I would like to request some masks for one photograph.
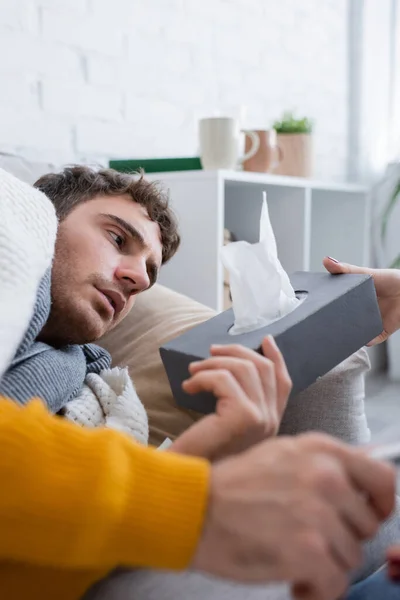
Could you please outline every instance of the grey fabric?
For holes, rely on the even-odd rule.
[[[153,571],[140,570],[136,571],[116,571],[104,581],[100,582],[90,589],[82,600],[289,600],[291,596],[287,585],[255,586],[243,585],[212,578],[202,574],[189,572],[178,574],[161,571]]]
[[[107,351],[93,344],[66,346],[60,349],[56,349],[44,343],[35,341],[49,316],[51,301],[51,273],[49,269],[40,284],[33,316],[23,339],[9,368],[0,381],[0,395],[10,398],[23,405],[33,397],[38,397],[44,400],[51,412],[56,413],[66,404],[78,395],[83,385],[87,373],[98,373],[102,370],[111,367],[111,357]]]
[[[393,514],[381,527],[375,538],[365,544],[363,549],[364,555],[363,565],[352,577],[353,582],[361,581],[379,569],[385,562],[385,557],[387,548],[392,545],[400,543],[400,501],[398,498],[396,508]]]
[[[85,595],[83,600],[289,600],[293,598],[287,585],[256,586],[246,586],[218,580],[196,573],[185,573],[180,575],[164,572],[149,573],[145,571],[135,573],[127,572],[116,572],[103,583],[97,584]],[[382,571],[349,590],[342,600],[392,600],[400,598],[400,586],[390,583]]]
[[[370,367],[369,357],[365,349],[361,349],[322,378],[312,386],[290,401],[281,424],[280,434],[294,435],[308,431],[320,431],[334,436],[349,444],[358,445],[369,444],[371,436],[366,417],[364,405],[365,391],[365,375]],[[375,538],[364,545],[364,559],[362,567],[354,574],[353,581],[360,581],[381,567],[385,560],[385,551],[388,546],[400,541],[400,506],[398,502],[394,515],[383,525]]]
[[[389,579],[385,568],[381,570],[364,581],[356,585],[351,591],[345,600],[399,600],[400,596],[400,586],[398,582],[394,582]]]
[[[371,435],[366,418],[364,405],[365,391],[365,375],[370,368],[370,361],[365,349],[361,349],[320,379],[306,390],[291,399],[283,417],[279,433],[281,435],[295,435],[311,431],[323,432],[338,438],[345,442],[355,445],[370,443]]]
[[[285,413],[279,434],[294,435],[308,431],[322,431],[351,444],[364,444],[370,441],[370,433],[364,411],[364,377],[370,366],[367,353],[363,348],[318,381],[312,386],[291,400]],[[85,595],[84,600],[181,600],[287,600],[291,598],[288,588],[284,585],[248,586],[221,581],[200,574],[188,572],[177,574],[160,571],[133,570],[131,571],[116,571],[111,576],[100,582]],[[396,513],[381,529],[376,538],[364,546],[364,563],[361,569],[354,574],[352,581],[359,581],[375,571],[384,563],[386,546],[400,539],[400,518],[398,508]]]

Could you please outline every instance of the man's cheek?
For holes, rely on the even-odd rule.
[[[91,248],[90,255],[93,266],[95,267],[94,270],[99,270],[104,271],[104,275],[109,277],[113,277],[115,273],[118,268],[120,260],[120,256],[118,252],[109,244],[104,244],[104,242]]]

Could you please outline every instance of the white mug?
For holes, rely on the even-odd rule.
[[[216,117],[201,119],[199,123],[200,157],[203,169],[213,170],[220,169],[235,169],[244,161],[255,155],[259,148],[259,137],[256,132],[245,130],[240,130],[239,124],[236,119],[228,117]],[[241,157],[239,155],[239,142],[241,133],[246,133],[252,140],[252,146],[248,152]]]

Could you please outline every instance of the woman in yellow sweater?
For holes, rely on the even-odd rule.
[[[346,588],[348,571],[360,562],[360,542],[371,536],[393,508],[394,478],[391,469],[324,436],[272,441],[211,467],[207,460],[140,447],[127,437],[111,430],[84,430],[49,414],[37,399],[22,408],[3,398],[0,402],[0,475],[2,483],[0,498],[0,598],[77,599],[94,582],[118,565],[176,569],[192,566],[221,576],[251,581],[288,580],[303,597],[334,598]],[[211,389],[219,399],[219,413],[177,442],[175,451],[207,454],[216,457],[243,449],[235,443],[247,432],[261,436],[275,433],[290,388],[282,358],[271,340],[265,341],[264,350],[270,359],[244,353],[244,349],[215,349],[211,362],[194,365],[186,390],[195,392],[199,387]],[[0,378],[14,354],[30,318],[37,286],[51,260],[56,224],[53,209],[45,197],[0,172],[2,218],[0,222],[0,265],[2,281],[0,300]],[[221,435],[222,445],[215,443],[214,431]],[[275,527],[263,527],[267,520]]]

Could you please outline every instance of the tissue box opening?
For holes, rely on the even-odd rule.
[[[302,290],[300,291],[295,291],[296,298],[299,300],[299,305],[295,306],[292,312],[298,309],[300,305],[304,302],[308,295],[307,291]],[[229,327],[228,331],[231,336],[236,336],[241,335],[247,331],[239,331],[235,330],[235,325],[233,324]],[[259,328],[260,329],[277,321],[283,317],[278,317],[275,319],[273,319],[266,324],[261,325]],[[232,343],[236,343],[235,339]]]
[[[383,328],[373,282],[370,276],[358,275],[330,275],[326,273],[301,272],[291,275],[291,282],[295,290],[308,291],[307,295],[297,309],[271,324],[258,330],[232,337],[229,333],[234,321],[232,309],[225,311],[169,342],[159,349],[175,399],[180,406],[204,413],[212,412],[215,408],[215,399],[212,394],[202,393],[192,396],[185,393],[180,386],[189,375],[188,367],[190,362],[208,357],[211,344],[225,344],[238,343],[260,352],[261,340],[267,335],[273,335],[285,359],[293,384],[292,396],[303,390],[381,333]]]

